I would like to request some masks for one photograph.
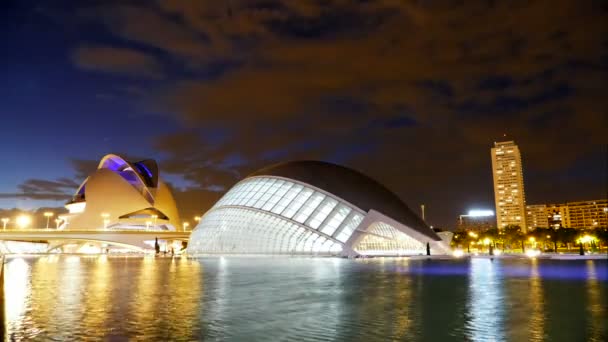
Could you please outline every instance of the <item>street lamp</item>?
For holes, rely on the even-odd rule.
[[[16,219],[16,223],[19,228],[25,228],[31,224],[31,217],[27,215],[19,215]]]
[[[183,231],[186,232],[187,230],[188,225],[189,227],[189,223],[187,222],[183,222]]]
[[[529,242],[531,243],[532,247],[532,248],[536,248],[536,244],[535,241],[536,241],[534,237],[529,237]]]
[[[56,223],[56,229],[58,229],[59,225],[62,220],[58,218],[53,221]]]
[[[153,224],[156,228],[157,222],[158,215],[154,214],[155,215],[151,215],[151,216],[153,220]]]
[[[6,230],[7,223],[10,221],[9,218],[2,218],[1,220],[3,224],[3,230]]]
[[[198,223],[201,219],[201,217],[199,216],[194,216],[194,221],[196,221]]]
[[[146,226],[146,230],[149,230],[151,223],[151,221],[147,221],[145,222]]]
[[[54,216],[54,213],[52,212],[44,212],[44,214],[43,214],[47,219],[46,225],[46,229],[50,228],[49,227],[49,221],[52,216]]]

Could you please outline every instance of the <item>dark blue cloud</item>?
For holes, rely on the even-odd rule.
[[[520,112],[537,105],[552,101],[563,99],[573,95],[574,91],[567,83],[562,83],[547,87],[539,93],[528,95],[515,96],[509,95],[500,95],[495,97],[489,101],[480,100],[474,97],[462,103],[453,106],[455,111],[463,118],[475,118],[481,116],[485,116],[505,114],[520,114]]]
[[[485,78],[479,82],[478,87],[481,90],[503,90],[514,85],[514,81],[512,77],[503,75],[496,75],[494,76],[489,76]]]

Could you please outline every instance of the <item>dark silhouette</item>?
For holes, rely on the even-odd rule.
[[[430,256],[431,255],[430,246],[429,242],[427,242],[426,248],[426,252],[427,256]]]
[[[579,244],[579,253],[581,256],[584,255],[583,243],[581,241]]]
[[[160,247],[158,243],[158,238],[155,238],[155,251],[157,255],[160,253]]]

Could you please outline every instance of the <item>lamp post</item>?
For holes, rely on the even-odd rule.
[[[151,221],[147,221],[145,222],[146,226],[146,230],[149,230],[151,223]]]
[[[46,218],[47,219],[46,222],[46,229],[49,229],[49,221],[52,216],[54,216],[54,213],[52,212],[44,212],[44,214],[43,214]]]
[[[183,222],[183,231],[186,232],[187,230],[188,225],[189,227],[189,223],[187,222]]]
[[[9,218],[5,218],[7,217],[1,219],[1,220],[3,224],[3,229],[5,232],[6,228],[6,227],[9,221],[10,221]]]
[[[53,221],[56,223],[56,229],[58,229],[59,225],[62,220],[58,218]]]
[[[201,217],[199,216],[194,216],[194,221],[197,222],[197,225],[199,221],[200,223]]]
[[[155,215],[151,215],[151,216],[153,220],[153,224],[156,228],[157,222],[158,215],[154,214]]]

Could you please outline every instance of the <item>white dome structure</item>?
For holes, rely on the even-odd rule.
[[[191,234],[188,249],[188,254],[243,254],[359,256],[389,256],[426,254],[427,242],[433,254],[446,254],[449,250],[448,245],[394,194],[372,179],[356,171],[337,165],[316,161],[298,161],[275,165],[258,171],[236,184],[204,215]]]
[[[65,206],[70,213],[59,218],[64,220],[59,228],[69,230],[151,230],[172,231],[181,230],[181,223],[174,199],[168,187],[158,176],[158,166],[154,160],[145,160],[131,163],[116,155],[110,154],[102,158],[96,171],[83,182],[73,197]]]

